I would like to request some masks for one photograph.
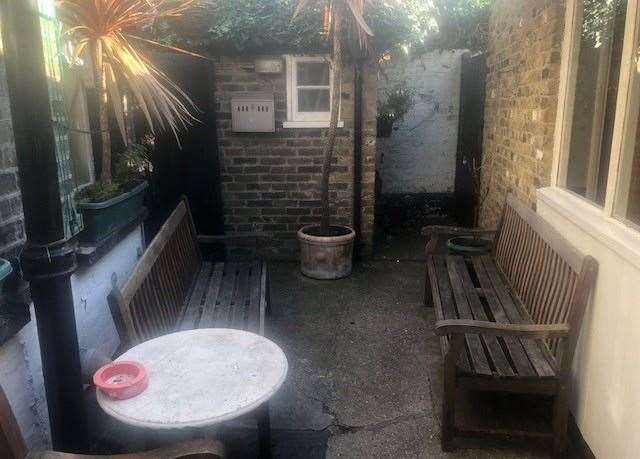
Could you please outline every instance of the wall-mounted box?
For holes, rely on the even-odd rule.
[[[284,67],[282,59],[276,58],[260,58],[255,60],[255,73],[272,74],[278,74],[283,72]]]
[[[273,94],[257,93],[248,93],[240,95],[234,96],[231,101],[232,117],[232,130],[235,132],[275,132],[275,106]]]

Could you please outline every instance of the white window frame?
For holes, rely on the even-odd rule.
[[[636,266],[640,267],[640,227],[620,216],[618,210],[624,202],[619,196],[627,191],[624,187],[629,182],[624,170],[629,168],[635,142],[637,125],[637,111],[633,111],[633,103],[639,100],[632,90],[633,78],[640,78],[637,72],[636,50],[640,43],[640,2],[629,0],[627,6],[627,12],[618,91],[605,202],[602,206],[566,188],[573,116],[573,104],[575,96],[580,37],[583,15],[580,0],[567,0],[561,66],[558,104],[554,140],[553,160],[550,186],[537,190],[537,197],[539,201],[579,227],[592,237]]]
[[[69,116],[67,121],[71,129],[69,133],[70,152],[72,160],[75,188],[79,190],[95,183],[93,151],[86,90],[83,80],[83,72],[86,72],[86,67],[76,66],[69,66],[65,75],[64,84],[66,109]],[[79,163],[84,170],[78,171]]]
[[[298,63],[328,63],[328,56],[316,55],[317,56],[285,55],[286,67],[287,99],[287,119],[283,123],[283,128],[328,128],[330,121],[330,111],[326,112],[302,112],[298,111],[298,95],[297,74],[296,67]],[[329,79],[330,100],[332,100],[334,88],[333,87],[333,71],[329,63],[330,70]],[[344,123],[340,120],[337,127],[343,127]]]
[[[606,194],[604,206],[599,206],[592,201],[571,191],[566,188],[570,153],[571,131],[574,112],[573,107],[576,91],[580,38],[583,17],[582,2],[578,0],[567,0],[564,41],[563,43],[557,116],[555,129],[553,165],[550,185],[572,194],[594,206],[602,212],[604,217],[615,218],[616,203],[621,193],[621,168],[633,158],[633,154],[628,154],[628,148],[633,148],[637,124],[630,124],[634,115],[632,108],[633,96],[631,88],[635,72],[637,72],[637,61],[635,56],[640,32],[640,7],[637,1],[628,1],[624,40],[618,92]]]

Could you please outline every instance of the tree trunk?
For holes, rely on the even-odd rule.
[[[331,62],[332,73],[332,83],[333,91],[331,99],[331,115],[329,128],[323,154],[324,158],[322,170],[320,196],[322,209],[320,227],[322,235],[329,235],[330,217],[329,185],[333,154],[335,147],[336,134],[339,114],[341,94],[340,88],[342,77],[343,64],[342,63],[342,41],[341,16],[337,10],[339,9],[334,6],[333,11],[332,26],[333,24],[332,39],[333,54]]]
[[[101,138],[101,161],[99,178],[102,185],[108,185],[112,183],[111,168],[111,143],[108,114],[108,97],[106,83],[104,76],[103,69],[102,53],[99,49],[95,49],[92,56],[94,71],[94,80],[97,96],[99,115],[99,131]]]

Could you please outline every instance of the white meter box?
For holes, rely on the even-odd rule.
[[[255,93],[247,93],[242,95],[234,96],[231,101],[232,117],[232,128],[234,132],[275,132],[275,121],[274,98],[273,94]]]

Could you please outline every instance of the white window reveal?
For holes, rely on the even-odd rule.
[[[637,234],[640,227],[640,68],[638,64],[640,29],[640,2],[621,0],[568,0],[559,106],[557,120],[552,185],[584,200],[605,220],[621,222]]]
[[[287,119],[282,126],[286,128],[325,128],[329,126],[331,106],[331,99],[334,89],[332,85],[332,74],[331,67],[327,58],[322,56],[286,56],[287,66]],[[338,125],[342,127],[344,123],[340,121]]]

